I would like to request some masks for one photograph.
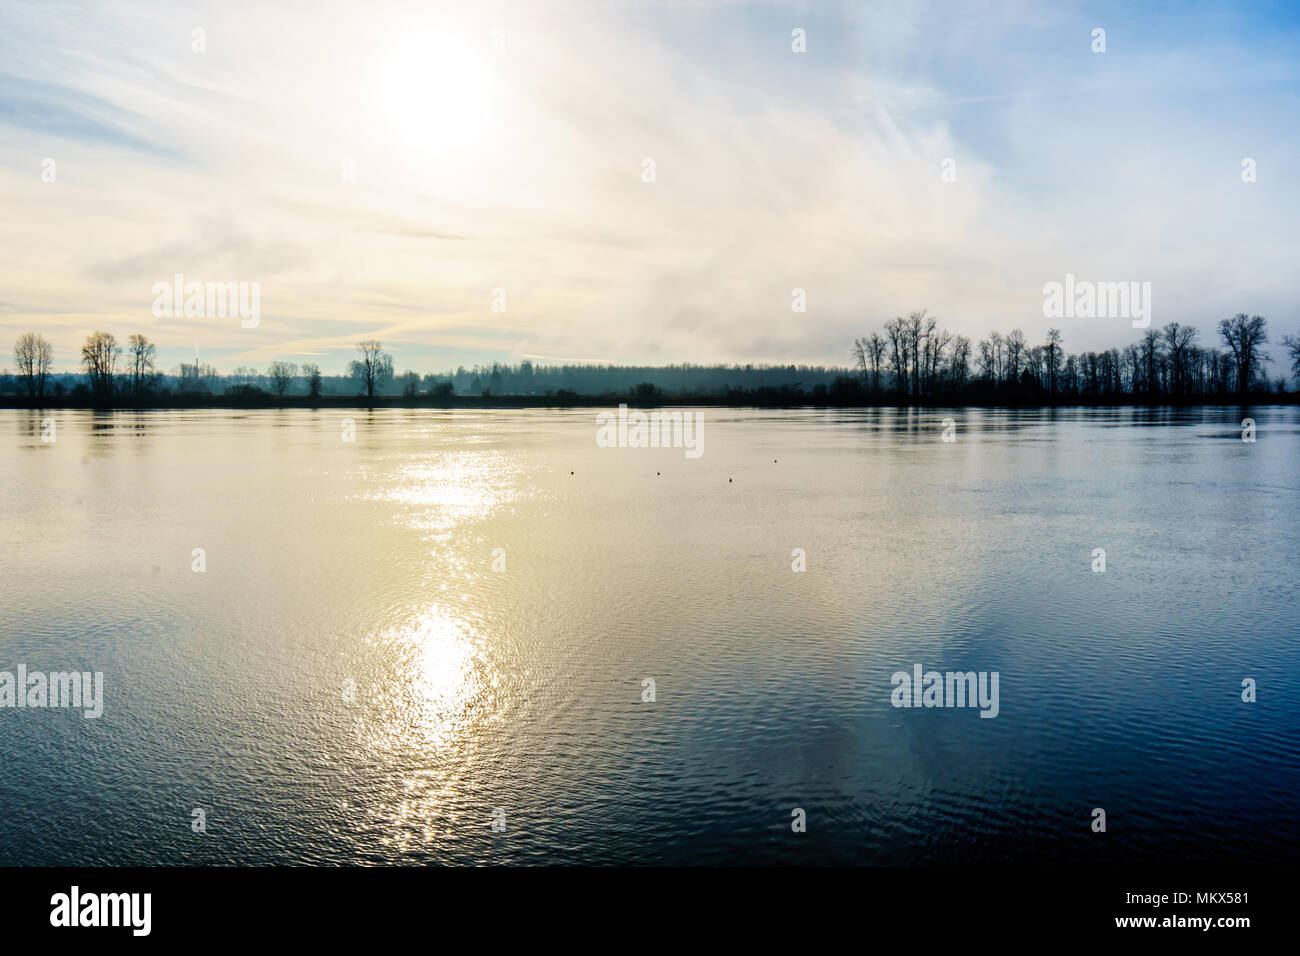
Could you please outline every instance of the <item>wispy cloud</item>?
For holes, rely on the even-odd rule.
[[[358,338],[382,337],[402,366],[435,367],[501,359],[600,356],[602,361],[846,361],[849,340],[898,312],[929,306],[949,327],[973,336],[1019,324],[1031,338],[1044,332],[1041,285],[1070,272],[1098,279],[1153,281],[1158,322],[1176,319],[1203,327],[1236,310],[1263,313],[1284,329],[1297,326],[1297,29],[1285,8],[1244,4],[1140,11],[1121,4],[858,5],[465,3],[430,13],[426,5],[15,5],[0,11],[0,243],[1,327],[45,330],[66,366],[92,327],[152,335],[174,362],[200,344],[221,366],[312,353],[339,369]],[[177,273],[200,280],[261,282],[263,319],[255,330],[221,319],[154,319],[150,288]],[[1135,333],[1119,325],[1081,321],[1064,329],[1072,349],[1110,346]],[[1243,185],[1237,172],[1244,156],[1258,162],[1258,182]],[[1107,53],[1091,52],[1092,28],[1107,28]],[[792,288],[806,290],[808,312],[791,312]],[[806,30],[807,53],[791,51],[792,29]],[[56,182],[41,181],[44,160],[56,162]],[[952,160],[955,182],[940,180],[943,161]],[[506,293],[506,312],[492,310],[496,289]]]

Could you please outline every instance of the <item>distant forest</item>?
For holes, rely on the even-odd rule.
[[[1269,380],[1266,375],[1268,327],[1266,318],[1241,314],[1222,320],[1216,329],[1221,348],[1199,342],[1199,329],[1175,322],[1144,330],[1139,342],[1099,352],[1067,353],[1060,329],[1050,328],[1043,343],[1030,343],[1019,328],[1005,335],[995,331],[973,347],[969,338],[939,328],[937,320],[921,310],[885,323],[882,330],[854,342],[859,388],[900,398],[1011,399],[1080,402],[1125,400],[1198,400],[1269,393],[1286,394],[1286,379]],[[1281,340],[1294,377],[1300,382],[1300,337],[1285,336]]]
[[[263,371],[241,366],[224,375],[207,364],[183,364],[166,373],[156,368],[156,346],[143,335],[131,335],[123,348],[109,332],[92,332],[80,350],[81,373],[53,373],[53,346],[38,333],[24,333],[14,345],[15,371],[0,372],[0,392],[7,404],[138,405],[196,405],[345,404],[363,400],[378,404],[435,404],[487,399],[526,404],[577,403],[584,398],[623,398],[639,402],[704,400],[778,404],[813,403],[842,404],[933,403],[937,404],[1199,402],[1248,398],[1295,401],[1284,380],[1266,378],[1268,327],[1264,317],[1239,314],[1218,323],[1218,345],[1200,342],[1198,329],[1176,323],[1145,330],[1139,342],[1099,352],[1067,353],[1060,330],[1049,328],[1045,341],[1031,344],[1018,328],[1004,335],[995,331],[977,343],[940,328],[936,319],[922,311],[894,319],[851,345],[856,367],[792,365],[673,365],[665,366],[488,364],[439,373],[395,372],[392,356],[375,340],[361,342],[346,375],[325,376],[316,365],[274,361]],[[1300,384],[1300,337],[1286,336],[1280,342],[1295,379]]]

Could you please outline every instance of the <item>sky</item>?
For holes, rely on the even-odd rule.
[[[195,355],[224,371],[283,359],[341,373],[361,339],[380,339],[400,370],[435,371],[479,363],[851,363],[851,342],[895,316],[926,307],[945,327],[974,339],[1018,327],[1036,344],[1056,325],[1071,352],[1127,345],[1142,336],[1126,318],[1044,318],[1044,284],[1066,279],[1151,282],[1153,324],[1191,323],[1211,345],[1217,321],[1240,311],[1268,317],[1274,341],[1300,330],[1300,3],[766,3],[724,2],[344,3],[0,2],[0,340],[39,330],[54,344],[56,370],[72,370],[88,332],[142,333],[157,343],[164,370]],[[186,282],[257,283],[260,304],[255,327],[235,316],[158,314],[156,286],[180,273]]]

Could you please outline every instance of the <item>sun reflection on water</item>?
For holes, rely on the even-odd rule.
[[[463,826],[467,792],[474,789],[491,727],[503,721],[508,704],[506,683],[492,654],[482,624],[458,609],[437,603],[377,637],[388,648],[390,681],[376,700],[378,721],[367,728],[370,748],[385,757],[397,775],[385,788],[388,797],[372,809],[371,817],[384,833],[380,841],[403,852],[447,838]]]
[[[516,459],[487,448],[467,452],[468,437],[436,428],[418,437],[432,449],[388,454],[369,471],[353,471],[363,488],[352,497],[376,506],[377,528],[394,542],[387,552],[386,591],[376,609],[380,623],[366,642],[378,653],[378,666],[358,733],[381,773],[371,791],[380,795],[367,812],[381,842],[403,853],[462,837],[467,832],[465,815],[480,804],[482,787],[491,780],[508,711],[519,704],[511,644],[502,637],[496,608],[489,600],[494,592],[483,557],[485,529],[521,495],[522,464]]]
[[[442,453],[403,462],[383,486],[369,488],[365,497],[391,502],[403,508],[402,524],[419,530],[445,533],[455,531],[468,522],[483,520],[514,498],[518,476],[518,465],[503,456],[481,452],[477,453]]]
[[[389,688],[381,711],[387,745],[402,750],[414,745],[442,749],[466,746],[463,738],[477,726],[498,717],[494,694],[497,681],[492,678],[491,666],[472,621],[444,606],[434,604],[409,622],[388,630],[379,640],[390,647],[395,656],[396,684]]]

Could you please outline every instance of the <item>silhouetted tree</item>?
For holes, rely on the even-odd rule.
[[[1020,378],[1020,369],[1026,350],[1026,341],[1022,330],[1016,329],[1011,330],[1006,339],[1007,358],[1006,369],[1007,380],[1012,383],[1018,382]]]
[[[393,366],[391,356],[382,350],[381,342],[375,340],[367,340],[358,344],[357,349],[360,354],[360,358],[351,362],[349,368],[350,375],[361,382],[366,392],[367,398],[372,400],[377,389],[381,389],[385,381],[393,375]]]
[[[880,392],[880,372],[886,349],[886,340],[877,332],[872,332],[871,336],[866,340],[866,351],[871,363],[872,375],[872,387],[875,392]]]
[[[117,360],[121,351],[113,334],[97,330],[87,337],[81,349],[82,359],[89,381],[91,392],[97,399],[104,400],[112,397]]]
[[[911,374],[911,392],[914,396],[919,393],[920,360],[919,361],[922,330],[926,309],[910,313],[905,325],[907,346],[910,354]]]
[[[1259,348],[1268,342],[1266,319],[1258,315],[1249,317],[1242,312],[1229,319],[1221,320],[1218,329],[1221,337],[1233,355],[1237,371],[1237,392],[1244,396],[1248,391],[1258,362],[1268,357]]]
[[[1048,387],[1049,395],[1055,396],[1057,389],[1057,378],[1060,361],[1062,335],[1060,329],[1052,328],[1047,332],[1046,355],[1046,360],[1048,375]]]
[[[310,397],[315,398],[320,396],[321,392],[322,379],[319,366],[313,363],[307,363],[302,366],[302,372],[306,378]]]
[[[281,361],[273,361],[270,366],[268,372],[271,381],[273,392],[282,401],[297,374],[297,364]]]
[[[1144,331],[1140,345],[1142,376],[1144,390],[1151,395],[1159,391],[1158,376],[1158,367],[1162,358],[1161,337],[1158,330],[1149,328]]]
[[[53,353],[52,345],[39,333],[28,332],[21,335],[14,346],[14,356],[17,369],[17,373],[26,386],[29,397],[40,398],[44,397],[45,383],[51,370]]]
[[[895,380],[895,389],[901,395],[905,395],[907,391],[907,336],[904,320],[899,316],[885,324],[884,328],[892,351],[892,367]]]
[[[1300,386],[1300,336],[1296,336],[1284,335],[1282,341],[1285,347],[1288,349],[1292,372],[1297,381],[1298,386]]]
[[[1167,324],[1162,331],[1169,363],[1170,380],[1168,389],[1175,395],[1182,395],[1186,389],[1187,369],[1191,351],[1199,334],[1196,328],[1173,322]]]
[[[969,366],[971,351],[971,343],[968,337],[959,335],[955,338],[951,364],[951,378],[952,388],[956,391],[960,391],[965,388],[969,371]]]
[[[128,358],[132,392],[137,395],[142,392],[155,370],[156,348],[143,334],[134,334],[128,337]]]

